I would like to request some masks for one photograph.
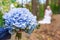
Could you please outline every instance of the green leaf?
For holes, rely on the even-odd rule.
[[[13,3],[17,0],[11,0],[12,4]]]

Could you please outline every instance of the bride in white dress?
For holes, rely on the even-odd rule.
[[[51,6],[47,6],[47,10],[46,8],[45,13],[43,20],[39,21],[38,20],[38,24],[50,24],[51,22],[52,11],[50,7]]]

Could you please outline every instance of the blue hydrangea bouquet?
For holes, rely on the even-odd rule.
[[[14,29],[18,31],[21,29],[22,29],[26,32],[30,34],[31,34],[34,29],[36,28],[37,24],[36,16],[33,15],[28,9],[24,8],[15,8],[13,9],[12,9],[7,13],[4,14],[3,17],[5,21],[5,24],[6,28],[10,28],[9,32],[11,33],[11,30],[15,30]]]

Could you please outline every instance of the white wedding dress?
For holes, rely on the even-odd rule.
[[[44,18],[45,19],[38,21],[38,24],[50,24],[51,23],[51,19],[52,11],[51,10],[47,10],[46,8]]]

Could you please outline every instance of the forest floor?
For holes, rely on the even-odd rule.
[[[53,15],[52,19],[52,23],[48,25],[44,24],[45,25],[40,25],[40,28],[34,31],[31,36],[30,39],[33,40],[60,40],[60,14],[56,14],[58,15]]]
[[[52,23],[50,24],[48,24],[40,25],[39,29],[35,29],[34,31],[30,36],[30,38],[27,38],[26,32],[25,34],[23,31],[22,35],[22,39],[20,40],[60,40],[60,14],[56,14],[58,15],[53,15],[52,19]]]

